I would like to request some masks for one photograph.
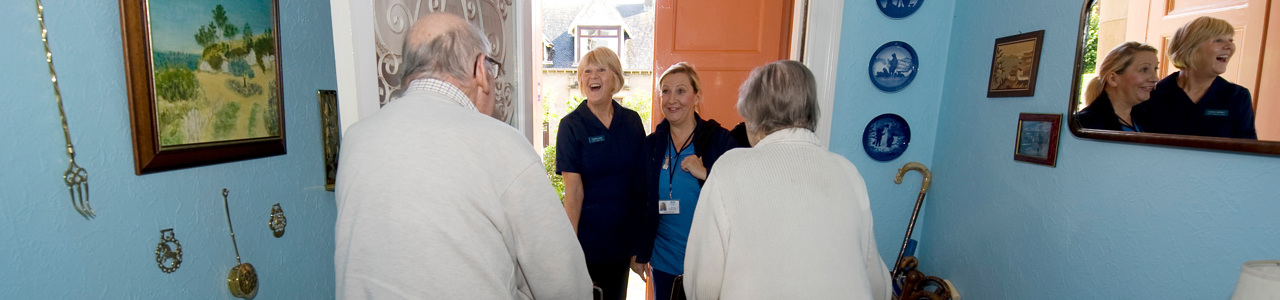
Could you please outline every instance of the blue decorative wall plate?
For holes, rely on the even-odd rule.
[[[894,19],[900,19],[905,18],[913,14],[922,4],[925,0],[875,0],[878,8],[888,17]]]
[[[879,89],[886,92],[896,92],[904,88],[911,83],[916,75],[918,64],[918,58],[913,48],[905,42],[894,41],[882,45],[872,56],[869,63],[868,74],[873,84]]]
[[[879,161],[890,161],[895,159],[902,155],[906,150],[910,141],[910,128],[906,121],[898,115],[889,113],[875,117],[866,127],[863,136],[863,147],[868,155],[873,159]]]

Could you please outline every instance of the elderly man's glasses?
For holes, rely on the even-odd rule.
[[[502,63],[496,59],[483,53],[479,56],[483,56],[485,60],[485,64],[484,65],[488,74],[490,74],[496,78],[503,75],[504,69]],[[473,77],[475,74],[479,70],[473,70]]]

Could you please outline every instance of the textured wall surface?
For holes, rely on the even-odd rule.
[[[1069,94],[1079,13],[1083,1],[1044,1],[992,0],[957,2],[946,69],[933,168],[936,177],[930,195],[921,262],[924,272],[952,280],[967,299],[1227,299],[1235,285],[1241,264],[1248,260],[1280,259],[1280,204],[1276,182],[1280,180],[1280,158],[1275,157],[1102,141],[1076,138],[1064,125],[1056,168],[1013,161],[1012,155],[1019,112],[1066,113]],[[1046,31],[1035,97],[985,98],[985,90],[995,38],[1042,29]]]
[[[944,97],[942,89],[947,63],[954,5],[951,1],[926,1],[912,16],[896,20],[888,18],[875,5],[875,1],[845,1],[842,21],[839,64],[834,102],[830,150],[846,157],[857,166],[867,185],[872,207],[877,244],[881,256],[891,268],[899,249],[920,188],[921,174],[914,171],[905,176],[902,184],[894,184],[893,179],[898,169],[908,162],[919,162],[933,169],[940,103]],[[903,41],[912,46],[919,58],[918,74],[908,86],[896,93],[885,93],[872,84],[868,75],[868,65],[874,52],[882,45],[892,41]],[[900,158],[887,162],[872,160],[866,153],[862,144],[863,130],[872,119],[884,113],[898,114],[908,122],[911,130],[910,145]],[[923,233],[922,225],[928,220],[923,211],[915,229],[915,238],[919,239]],[[922,243],[919,248],[936,246]]]
[[[40,40],[40,32],[33,1],[5,1],[0,4],[0,67],[0,98],[6,109],[0,110],[0,206],[0,264],[7,267],[0,275],[0,294],[7,299],[231,299],[224,280],[235,259],[219,190],[230,188],[230,207],[242,259],[257,267],[261,288],[256,299],[321,299],[333,296],[333,193],[324,191],[316,89],[335,89],[331,26],[328,1],[280,0],[280,31],[287,155],[137,176],[134,171],[117,1],[45,1],[46,21],[72,136],[77,152],[77,163],[89,171],[92,205],[99,216],[87,221],[74,211],[61,177],[67,165],[61,128]],[[157,269],[154,253],[162,229],[172,228],[183,247],[183,263],[177,271],[168,275]],[[280,202],[289,221],[284,237],[275,239],[266,224],[272,205]]]

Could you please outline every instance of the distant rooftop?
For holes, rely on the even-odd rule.
[[[574,38],[572,31],[574,25],[622,25],[627,35],[625,45],[626,53],[622,55],[627,61],[623,62],[623,68],[629,70],[651,70],[653,59],[653,31],[654,13],[652,7],[646,7],[643,1],[627,1],[609,0],[571,1],[543,1],[541,9],[544,35],[546,40],[553,44],[554,53],[548,60],[552,61],[552,65],[544,65],[545,68],[575,68]]]

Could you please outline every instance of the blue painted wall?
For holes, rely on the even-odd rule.
[[[224,279],[235,260],[219,190],[230,188],[231,211],[242,258],[257,267],[261,288],[257,299],[317,299],[333,297],[333,221],[336,215],[333,194],[323,190],[323,172],[316,90],[336,88],[329,6],[327,1],[280,0],[280,18],[287,155],[138,176],[134,172],[117,1],[45,1],[46,21],[72,136],[77,152],[77,163],[89,171],[92,205],[99,217],[88,221],[74,211],[61,177],[67,165],[63,137],[44,54],[33,0],[0,2],[0,32],[1,96],[5,109],[0,114],[0,166],[0,264],[7,267],[0,275],[0,293],[6,299],[230,299]],[[173,228],[183,247],[183,264],[175,273],[165,274],[158,269],[153,255],[162,229]],[[271,206],[280,202],[289,221],[284,237],[275,239],[266,225]]]
[[[934,184],[929,195],[928,220],[924,225],[922,268],[927,273],[952,280],[967,299],[1228,299],[1244,261],[1279,258],[1280,242],[1279,160],[1275,157],[1080,139],[1063,128],[1056,168],[1013,161],[1012,154],[1019,112],[1066,113],[1081,1],[957,0],[949,45],[933,158]],[[995,38],[1042,29],[1046,31],[1035,97],[985,98],[993,42]],[[929,1],[925,6],[940,5],[942,1]]]
[[[955,4],[951,1],[927,1],[910,17],[897,20],[891,19],[880,12],[873,1],[845,1],[843,8],[839,60],[832,121],[831,151],[845,156],[857,166],[867,185],[873,212],[878,251],[891,269],[898,252],[921,185],[921,175],[916,172],[908,173],[900,185],[892,183],[897,170],[907,162],[920,162],[933,169],[939,114],[939,107],[944,95],[942,88],[945,79],[949,45],[951,41],[952,15]],[[873,54],[881,45],[892,41],[902,41],[912,46],[919,58],[918,74],[908,86],[896,93],[886,93],[876,88],[869,80],[868,65]],[[897,159],[887,162],[874,161],[866,153],[862,145],[862,134],[867,124],[874,118],[885,113],[893,113],[901,116],[908,122],[911,129],[911,139],[907,150]],[[917,239],[924,233],[923,225],[929,219],[923,211],[914,231]],[[922,242],[920,249],[931,246]]]

